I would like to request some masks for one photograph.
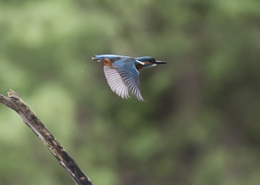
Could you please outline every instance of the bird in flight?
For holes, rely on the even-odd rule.
[[[119,55],[107,54],[103,54],[101,55],[95,55],[95,57],[91,57],[93,61],[103,62],[104,66],[104,73],[107,80],[107,82],[113,92],[114,92],[119,96],[126,99],[130,97],[129,95],[129,91],[140,101],[144,101],[139,88],[140,81],[139,80],[139,70],[143,68],[151,67],[155,66],[159,64],[166,64],[166,62],[156,60],[152,57],[147,56],[139,57],[134,58],[134,57]]]

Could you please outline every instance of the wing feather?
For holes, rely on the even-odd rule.
[[[128,92],[128,88],[121,77],[118,73],[117,70],[112,68],[112,67],[104,65],[104,70],[105,76],[107,80],[108,84],[113,92],[114,92],[121,97],[126,99],[130,97]]]
[[[139,101],[144,101],[139,88],[140,81],[139,80],[139,73],[135,66],[135,59],[131,58],[123,58],[121,59],[116,61],[112,64],[115,69],[119,74],[124,83],[133,95],[135,95]]]

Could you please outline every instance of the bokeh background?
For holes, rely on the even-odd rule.
[[[31,108],[61,143],[95,185],[168,185],[172,184],[185,185],[231,185],[260,184],[260,57],[260,2],[256,0],[220,0],[216,1],[202,0],[135,0],[129,1],[109,0],[0,0],[0,93],[5,95],[9,89],[15,90]],[[75,184],[32,131],[25,126],[18,114],[0,104],[0,185],[26,184],[31,185],[54,185]],[[134,97],[124,100],[111,91],[104,76],[102,64],[90,60],[93,55],[106,53],[134,56],[152,56],[159,60],[168,61],[167,65],[142,70],[140,76],[140,88],[146,102],[140,102]]]

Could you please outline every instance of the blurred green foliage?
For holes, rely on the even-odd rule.
[[[21,0],[0,0],[0,93],[5,94],[10,89],[15,90],[35,112],[94,183],[98,185],[134,185],[166,185],[170,184],[187,185],[239,185],[260,183],[260,101],[260,61],[260,3],[256,0],[221,0],[217,1],[195,0],[191,1],[185,0],[136,0],[130,1],[108,0],[47,0],[43,1]],[[66,172],[50,154],[38,139],[22,122],[21,118],[5,106],[0,105],[0,148],[1,152],[0,165],[0,185],[29,184],[74,184]],[[102,64],[91,61],[93,55],[107,53],[137,56],[150,55],[169,64],[140,71],[141,91],[147,103],[138,102],[134,97],[125,101],[110,90],[103,74]]]

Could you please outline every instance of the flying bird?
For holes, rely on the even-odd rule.
[[[151,67],[155,66],[159,64],[166,64],[166,62],[156,60],[152,57],[148,56],[139,57],[135,58],[128,56],[108,54],[104,54],[100,55],[95,55],[95,57],[91,57],[93,61],[103,62],[104,66],[104,73],[107,80],[107,82],[113,92],[114,92],[119,96],[126,99],[130,97],[129,95],[129,91],[140,101],[144,101],[139,88],[140,81],[139,80],[139,70],[143,68]]]

